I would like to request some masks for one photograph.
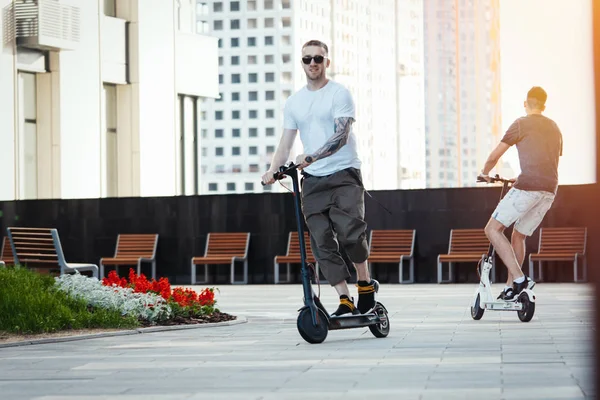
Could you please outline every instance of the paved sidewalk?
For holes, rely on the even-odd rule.
[[[144,399],[228,399],[388,399],[572,399],[595,398],[593,341],[593,294],[591,286],[579,284],[539,284],[535,288],[538,303],[534,320],[522,324],[514,312],[486,312],[481,321],[472,321],[468,306],[475,285],[381,285],[380,299],[391,313],[391,334],[385,339],[375,339],[367,328],[330,332],[324,344],[310,345],[301,339],[295,327],[297,310],[301,305],[302,290],[300,285],[222,286],[217,296],[222,311],[247,317],[249,322],[239,325],[103,338],[0,349],[0,400],[27,399],[44,400],[67,399]],[[337,303],[332,288],[322,284],[321,293],[325,306],[333,310]]]

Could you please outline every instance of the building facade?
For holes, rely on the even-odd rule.
[[[499,12],[499,0],[424,1],[425,78],[426,130],[426,149],[427,187],[449,187],[474,186],[478,174],[491,150],[501,138],[500,61]]]
[[[197,166],[201,163],[199,144],[200,121],[199,104],[203,99],[218,97],[217,39],[196,33],[196,0],[82,0],[0,0],[3,16],[1,23],[4,40],[0,60],[0,190],[0,199],[67,198],[85,198],[127,196],[163,196],[199,193],[200,179]],[[70,18],[48,20],[57,13]]]
[[[398,189],[416,189],[426,187],[425,109],[424,86],[424,0],[407,0],[396,2],[397,12],[396,34],[397,40],[397,73],[398,137]]]
[[[395,36],[390,34],[396,22],[395,0],[381,0],[374,2],[355,0],[262,0],[228,1],[198,0],[197,32],[208,32],[219,40],[219,100],[205,100],[202,109],[203,120],[202,141],[202,194],[278,191],[288,191],[279,185],[261,187],[260,178],[267,169],[282,134],[283,108],[287,98],[307,83],[300,60],[301,45],[311,39],[323,40],[328,46],[331,63],[327,76],[347,86],[353,95],[356,105],[356,122],[353,128],[357,138],[359,154],[363,162],[363,178],[367,189],[394,189],[398,187],[399,176],[396,167],[398,156],[398,143],[396,44]],[[290,161],[302,150],[298,139]]]

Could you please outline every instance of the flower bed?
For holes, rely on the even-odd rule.
[[[164,278],[148,280],[144,274],[137,275],[134,270],[130,268],[128,278],[119,277],[115,271],[111,271],[108,276],[100,281],[94,278],[89,278],[79,274],[63,275],[57,278],[57,284],[60,289],[75,297],[85,299],[91,306],[98,307],[114,308],[121,311],[123,315],[131,315],[136,317],[143,326],[159,325],[193,324],[233,320],[237,317],[219,311],[216,307],[214,288],[205,288],[199,293],[191,289],[176,288],[172,289],[168,279]]]
[[[124,314],[113,307],[95,307],[85,300],[68,295],[65,291],[59,290],[53,277],[35,272],[26,268],[14,267],[0,268],[0,343],[8,335],[16,336],[35,335],[91,329],[128,329],[140,326],[140,322],[136,317]]]

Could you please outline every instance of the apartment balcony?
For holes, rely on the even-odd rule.
[[[79,7],[64,4],[59,0],[16,0],[3,9],[4,29],[5,42],[16,40],[16,46],[39,50],[52,50],[56,51],[76,49],[80,38],[80,11]]]

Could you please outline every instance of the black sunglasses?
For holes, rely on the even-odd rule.
[[[307,65],[310,64],[313,58],[316,64],[320,64],[324,61],[325,57],[320,55],[315,55],[317,56],[306,56],[302,57],[302,59],[303,63]]]

